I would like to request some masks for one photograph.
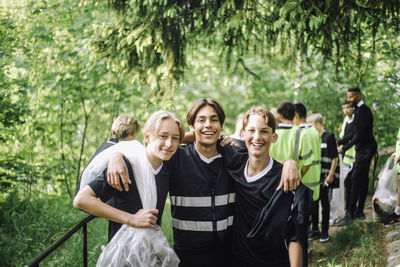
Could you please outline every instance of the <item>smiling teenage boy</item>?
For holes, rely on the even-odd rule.
[[[278,137],[275,131],[276,124],[273,114],[260,107],[256,106],[249,109],[244,118],[243,125],[242,138],[245,142],[248,152],[248,157],[237,157],[231,147],[226,147],[223,151],[226,164],[230,170],[229,172],[236,182],[237,196],[232,248],[233,261],[232,266],[240,267],[283,266],[302,266],[302,249],[296,233],[295,221],[291,217],[291,209],[293,202],[294,194],[275,191],[280,181],[282,169],[282,164],[274,160],[269,153],[270,145],[276,141]],[[254,227],[260,223],[262,227]],[[265,231],[268,234],[258,234]],[[311,191],[309,197],[311,202]]]

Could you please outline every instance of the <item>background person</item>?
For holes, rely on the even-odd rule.
[[[295,115],[295,108],[294,104],[288,101],[284,101],[280,103],[277,109],[277,113],[280,121],[276,128],[276,132],[279,137],[277,141],[271,144],[270,154],[275,160],[283,162],[288,159],[293,159],[299,163],[299,155],[298,151],[301,151],[300,131],[298,127],[293,122]]]
[[[400,222],[400,127],[397,136],[396,147],[396,151],[390,156],[393,157],[395,159],[397,170],[398,175],[397,180],[397,204],[395,208],[393,213],[388,220],[389,225],[391,223]]]
[[[333,189],[331,205],[331,209],[330,222],[333,224],[338,222],[344,215],[348,205],[348,201],[350,192],[350,178],[346,181],[346,177],[351,176],[349,173],[352,169],[355,158],[355,146],[348,148],[343,155],[339,154],[340,168],[340,181],[339,188]],[[354,109],[352,105],[348,102],[346,97],[342,103],[342,110],[345,116],[342,123],[339,134],[339,139],[343,138],[343,136],[347,134],[351,134],[351,130],[354,117],[353,113]],[[332,203],[336,203],[333,206]]]
[[[112,137],[108,138],[100,146],[95,152],[91,158],[88,163],[89,165],[93,158],[106,149],[111,146],[114,145],[120,141],[125,141],[134,140],[140,131],[140,125],[134,116],[135,115],[130,115],[122,114],[115,119],[112,125],[111,129]],[[77,184],[76,193],[87,184],[81,184],[81,179],[79,179]]]
[[[323,117],[320,113],[310,115],[307,119],[307,122],[312,124],[316,128],[319,133],[321,137],[321,173],[320,180],[322,184],[320,186],[320,200],[322,208],[322,217],[321,232],[319,242],[325,242],[329,241],[329,228],[330,206],[330,200],[331,202],[333,184],[334,180],[339,181],[339,168],[337,168],[338,160],[338,154],[336,144],[336,140],[333,133],[328,132],[324,129],[323,124]],[[319,212],[315,215],[318,216]]]
[[[347,101],[352,104],[355,109],[353,122],[354,126],[351,134],[345,136],[337,142],[340,145],[344,146],[337,151],[342,154],[354,145],[355,145],[356,155],[353,172],[351,178],[351,187],[349,197],[349,202],[344,219],[339,224],[339,226],[347,225],[353,219],[365,219],[364,206],[368,191],[369,175],[370,164],[373,157],[377,150],[377,145],[373,133],[373,115],[371,109],[361,99],[361,92],[358,87],[354,87],[347,90]]]
[[[230,139],[234,142],[235,146],[245,147],[246,146],[241,136],[241,132],[243,128],[243,120],[244,116],[243,114],[239,114],[236,121],[235,128],[235,132],[230,137]]]

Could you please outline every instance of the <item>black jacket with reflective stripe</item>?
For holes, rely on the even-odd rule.
[[[222,158],[218,158],[208,164],[201,159],[193,144],[179,147],[174,156],[167,163],[171,171],[170,193],[171,201],[171,213],[173,222],[174,242],[175,247],[182,248],[199,248],[206,247],[213,243],[216,239],[222,242],[230,242],[234,211],[235,189],[233,181],[229,176],[224,167]]]

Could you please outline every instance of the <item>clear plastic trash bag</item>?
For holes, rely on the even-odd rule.
[[[144,229],[134,228],[124,224],[105,248],[98,261],[96,266],[100,267],[107,266],[130,267],[148,266],[173,267],[178,266],[179,260],[173,249],[169,245],[167,239],[161,230],[161,229],[157,224],[155,229]]]
[[[389,157],[385,164],[384,168],[380,172],[378,176],[378,185],[376,189],[372,199],[373,215],[374,221],[379,221],[377,222],[385,221],[394,211],[395,206],[397,202],[397,172],[394,160],[393,158]]]
[[[122,225],[109,243],[104,249],[97,262],[97,266],[138,267],[143,267],[147,266],[156,267],[167,267],[178,266],[179,259],[169,244],[165,236],[160,227],[156,225],[154,229],[146,229],[136,228],[126,225]],[[143,209],[155,209],[157,202],[157,191],[154,174],[150,163],[147,158],[145,147],[137,141],[135,140],[121,142],[108,148],[97,155],[87,167],[82,175],[82,187],[92,181],[98,176],[103,176],[103,171],[107,166],[109,157],[115,152],[121,152],[132,164],[134,175],[134,181],[137,186],[142,204]]]

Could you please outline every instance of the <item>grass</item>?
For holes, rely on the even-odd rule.
[[[88,215],[72,207],[72,199],[58,196],[47,196],[43,198],[21,199],[19,195],[14,192],[0,203],[0,266],[25,266],[31,262]],[[41,265],[46,266],[83,266],[82,233],[81,229],[42,262]],[[107,245],[108,222],[105,219],[97,218],[88,223],[87,227],[88,241],[88,266],[95,266],[98,258],[101,252],[101,245]],[[163,229],[171,245],[172,243],[172,228],[171,224],[169,202],[165,206],[163,221]]]
[[[358,220],[347,226],[338,230],[335,236],[329,244],[326,250],[325,258],[319,262],[316,266],[335,266],[339,267],[356,266],[385,266],[387,256],[385,250],[384,225],[376,223]]]

